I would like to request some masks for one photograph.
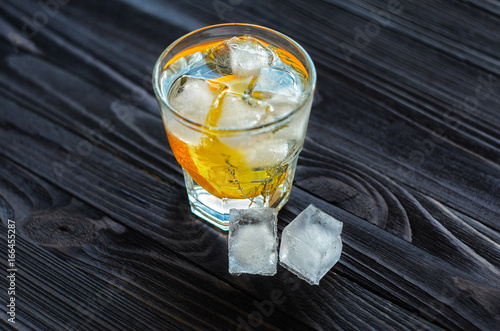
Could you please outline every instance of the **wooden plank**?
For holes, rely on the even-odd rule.
[[[12,133],[13,126],[17,126],[13,115],[9,134],[0,136],[8,140],[10,148],[5,152],[14,160],[22,162],[24,167],[34,169],[34,164],[43,163],[43,167],[38,166],[35,171],[41,176],[62,186],[73,195],[83,200],[108,215],[115,217],[128,227],[132,227],[147,236],[165,244],[165,250],[180,254],[229,283],[235,282],[234,286],[244,288],[248,291],[249,281],[252,285],[251,295],[259,301],[267,300],[274,289],[281,290],[291,297],[290,304],[297,301],[308,303],[308,295],[321,301],[323,296],[330,292],[328,286],[320,290],[305,287],[302,283],[300,293],[286,289],[284,284],[291,283],[285,276],[267,281],[253,277],[243,277],[235,279],[227,274],[227,257],[223,252],[227,251],[225,237],[188,213],[184,192],[177,187],[171,187],[166,183],[143,172],[137,173],[130,171],[131,166],[119,160],[112,161],[117,168],[108,167],[110,155],[97,148],[73,171],[73,175],[53,176],[53,168],[43,155],[52,150],[51,161],[63,162],[67,152],[60,146],[56,146],[57,136],[52,137],[55,126],[48,124],[43,118],[31,115],[32,123],[27,123],[24,119],[22,124],[24,132]],[[294,313],[308,323],[317,323],[327,325],[333,322],[338,315],[332,316],[323,309],[329,310],[333,307],[324,307],[314,314],[297,311],[294,305]],[[353,293],[335,284],[335,291],[347,291],[345,299],[361,301],[362,307],[368,310],[374,309],[371,302],[366,303],[366,299],[352,298]],[[155,201],[159,209],[147,202],[151,199],[144,196],[140,191],[151,193],[158,191],[164,194]],[[37,137],[31,136],[30,130],[34,130],[46,138],[40,142],[44,145],[43,150],[37,146]],[[121,183],[122,190],[115,189],[119,179],[125,176],[129,177],[126,184]],[[18,114],[20,119],[25,117],[22,109],[13,107],[11,115]],[[65,144],[72,144],[71,140],[78,141],[78,137],[71,139],[72,135],[65,133]],[[425,323],[418,317],[412,317],[412,323]],[[381,300],[380,307],[384,307],[384,299],[376,297],[370,300]],[[291,313],[285,304],[282,313]],[[297,214],[296,212],[285,219],[285,223]],[[359,325],[365,325],[370,320],[361,320]],[[174,203],[175,207],[171,206],[169,201],[181,201]],[[29,163],[26,157],[26,153],[30,154]],[[134,195],[141,199],[129,199]],[[369,319],[380,319],[375,315]],[[206,252],[207,245],[212,248]],[[144,208],[144,203],[148,203],[148,207]],[[399,314],[408,314],[401,310]],[[127,250],[127,245],[120,250]],[[395,317],[386,316],[391,320]],[[246,314],[252,314],[251,309]],[[340,281],[334,278],[334,282]]]
[[[155,178],[141,172],[139,178],[133,178],[139,174],[130,171],[130,166],[119,160],[112,161],[116,168],[109,168],[111,154],[102,151],[97,146],[91,154],[74,170],[75,176],[64,175],[53,179],[57,183],[73,194],[106,213],[121,220],[124,224],[139,229],[143,233],[158,240],[167,241],[170,247],[178,247],[191,260],[220,275],[226,273],[227,261],[219,252],[224,251],[225,241],[220,242],[221,238],[217,235],[219,243],[210,255],[197,256],[196,252],[203,248],[207,240],[213,240],[213,236],[207,236],[206,231],[210,231],[209,227],[198,221],[193,224],[194,216],[188,217],[191,221],[187,224],[174,221],[178,218],[171,208],[167,207],[168,201],[159,197],[155,204],[161,203],[164,207],[156,208],[142,192],[147,192],[154,196],[161,191],[166,197],[178,195],[176,200],[183,199],[183,206],[188,205],[182,197],[184,193],[176,187],[172,188]],[[383,260],[396,261],[404,260],[403,256],[410,255],[420,256],[424,254],[429,261],[426,267],[431,268],[430,272],[422,275],[431,275],[436,272],[437,258],[444,259],[441,270],[454,270],[449,272],[457,277],[462,273],[465,280],[467,274],[459,268],[465,266],[484,269],[480,272],[481,277],[478,281],[494,288],[498,277],[488,264],[482,267],[472,258],[456,261],[456,257],[466,258],[468,254],[456,249],[441,254],[437,254],[446,247],[447,237],[442,235],[439,228],[421,226],[412,228],[412,245],[403,245],[404,249],[398,246],[402,244],[395,241],[391,250],[397,251],[400,257],[396,257],[382,248],[375,245],[381,241],[375,241],[373,236],[380,237],[382,233],[374,233],[372,228],[355,241],[354,247],[360,246],[364,256],[375,249],[379,257],[375,260],[381,264]],[[26,168],[34,169],[36,164],[42,162],[45,166],[38,166],[36,170],[43,178],[51,178],[54,170],[49,162],[43,160],[52,149],[50,157],[52,161],[63,163],[68,152],[61,146],[57,146],[57,135],[62,133],[55,130],[56,127],[40,117],[34,115],[24,116],[25,110],[9,105],[9,132],[3,131],[2,139],[10,144],[6,154],[18,162],[22,162]],[[421,303],[429,299],[426,292],[430,290],[434,297],[444,288],[451,288],[450,291],[456,290],[456,285],[448,283],[451,279],[442,277],[445,282],[429,287],[427,277],[420,278],[414,280],[426,289],[419,294],[411,293],[420,297]],[[479,306],[468,312],[469,303],[463,303],[460,312],[480,325],[484,313]],[[304,173],[316,176],[314,168],[324,163],[316,159],[313,166],[303,172],[300,167],[297,176],[298,184],[300,188]],[[351,230],[346,223],[345,241],[349,245],[349,233],[360,232],[363,222],[358,219]],[[296,206],[293,214],[284,219],[288,221],[299,212],[304,196],[299,196],[291,201],[291,205]],[[393,271],[396,275],[404,274],[406,279],[415,267],[412,262],[404,271],[399,270]],[[338,213],[321,200],[313,199],[314,203],[333,214]],[[72,134],[64,133],[65,144],[71,145],[83,138],[76,136],[70,140]],[[435,232],[434,237],[437,247],[429,246],[429,241],[422,239],[432,234],[431,229]],[[118,190],[116,186],[121,176],[128,176],[127,184],[121,183],[122,189]],[[450,312],[451,316],[446,323],[460,321],[460,316]],[[412,200],[406,209],[416,212],[422,209],[418,204],[411,206]],[[206,239],[202,241],[194,240],[200,233],[200,225]],[[382,231],[385,245],[394,240],[387,237],[388,233]],[[415,218],[421,221],[425,218],[426,211],[422,210]],[[416,239],[420,239],[423,250],[417,254],[409,248],[421,249]],[[401,287],[401,276],[396,276],[396,284]],[[415,235],[415,229],[423,231],[419,236]],[[365,246],[368,238],[373,238],[369,246]],[[381,286],[382,280],[377,278],[376,286]],[[308,149],[306,149],[303,161],[307,160]],[[350,249],[346,248],[344,253],[348,256]],[[328,171],[320,177],[329,177]],[[185,219],[188,213],[184,209],[183,215]],[[345,220],[349,215],[342,215],[341,219]],[[367,169],[363,169],[359,172],[367,173]],[[37,147],[41,142],[43,150]],[[454,306],[461,302],[457,299]],[[390,269],[397,268],[391,264]],[[426,312],[424,306],[419,308]],[[375,263],[369,260],[368,265]],[[23,118],[31,118],[28,122]],[[419,259],[418,266],[423,262]],[[270,293],[267,287],[265,293]],[[13,135],[14,128],[17,132]],[[149,208],[144,208],[145,203]]]
[[[187,260],[180,254],[172,253],[172,247],[158,242],[116,222],[93,208],[10,162],[2,158],[1,180],[3,184],[0,193],[2,204],[16,222],[18,231],[16,256],[18,269],[17,294],[19,301],[18,315],[22,322],[35,329],[97,329],[121,330],[131,328],[175,328],[216,329],[229,326],[237,327],[237,320],[227,316],[249,314],[256,308],[250,305],[253,298],[223,282]],[[271,320],[263,325],[269,329],[284,317],[277,311]],[[210,321],[212,316],[218,316],[218,320]],[[7,231],[2,231],[3,240]],[[301,323],[294,320],[293,326]]]
[[[30,18],[42,8],[31,0],[2,3],[1,31],[0,112],[0,219],[16,218],[24,231],[19,235],[20,287],[20,321],[27,328],[85,328],[89,329],[172,328],[215,329],[260,324],[266,329],[419,329],[493,329],[499,326],[499,260],[500,128],[498,84],[498,15],[493,4],[454,3],[453,7],[444,1],[402,2],[402,12],[392,15],[391,22],[347,60],[341,42],[354,44],[356,31],[374,20],[373,11],[388,9],[385,1],[323,2],[232,2],[218,9],[215,2],[192,1],[169,4],[154,1],[145,5],[133,0],[107,4],[94,1],[64,5],[32,39],[22,34],[23,16]],[[316,288],[308,286],[281,268],[274,278],[227,275],[226,237],[189,213],[179,166],[170,152],[148,80],[156,57],[172,39],[201,25],[233,20],[257,22],[287,33],[306,47],[317,64],[319,83],[305,149],[301,156],[291,200],[280,214],[280,230],[311,202],[345,222],[345,247],[341,261]],[[182,22],[158,11],[167,8],[191,18]],[[479,103],[472,112],[464,108],[466,97],[476,97]],[[278,293],[284,301],[278,304],[261,308]],[[489,87],[490,94],[479,101],[478,86]],[[473,21],[465,25],[456,33],[457,21]],[[68,229],[81,232],[69,236]]]
[[[466,182],[467,186],[478,186],[476,185],[483,182],[476,177],[484,173],[490,173],[490,171],[480,168],[461,167],[462,163],[461,159],[449,163],[449,165],[454,163],[457,165],[452,168],[442,168],[443,164],[439,162],[431,162],[438,156],[448,159],[452,157],[456,159],[455,155],[463,154],[465,158],[469,159],[469,155],[471,149],[476,153],[480,152],[478,145],[484,152],[484,156],[489,154],[488,159],[492,160],[496,159],[490,147],[484,148],[486,142],[479,141],[473,145],[466,147],[470,150],[465,150],[464,153],[451,153],[441,156],[443,149],[450,150],[450,148],[456,148],[456,142],[450,139],[444,141],[431,132],[435,131],[428,128],[434,128],[445,130],[453,129],[452,125],[435,122],[426,123],[420,118],[414,119],[410,117],[416,111],[421,112],[421,109],[409,108],[405,107],[400,110],[388,109],[383,104],[374,109],[377,112],[392,112],[394,117],[388,117],[382,121],[378,120],[380,127],[393,128],[389,132],[368,126],[364,128],[370,130],[357,133],[351,132],[342,133],[349,141],[341,141],[347,150],[354,148],[365,148],[369,155],[380,148],[386,148],[380,153],[385,158],[399,152],[389,165],[377,155],[360,161],[370,162],[377,166],[382,163],[378,170],[384,169],[389,176],[397,178],[398,180],[407,181],[407,185],[415,185],[412,183],[427,180],[427,185],[436,185],[426,178],[420,178],[419,173],[425,171],[424,176],[431,177],[438,173],[448,177],[443,179],[448,182],[446,186],[452,183],[457,183],[457,178]],[[337,79],[330,82],[326,81],[324,85],[329,86],[334,85],[338,91],[333,95],[324,92],[322,99],[326,99],[322,103],[331,104],[341,103],[354,104],[356,105],[348,109],[347,113],[349,117],[339,113],[336,109],[330,109],[314,116],[314,111],[311,125],[315,124],[315,117],[320,119],[319,123],[325,123],[324,118],[329,118],[332,111],[338,125],[333,128],[352,127],[352,119],[356,119],[357,124],[360,118],[366,118],[366,122],[373,123],[375,114],[366,113],[373,108],[373,104],[368,102],[364,103],[359,103],[353,96],[349,99],[343,100],[334,99],[338,95],[349,96],[348,91],[353,87],[349,86],[343,89],[345,81]],[[437,187],[435,190],[439,192],[433,197],[438,198],[448,194],[452,198],[450,202],[454,208],[458,208],[464,204],[463,199],[452,189],[445,187]],[[487,183],[490,187],[476,187],[475,190],[482,190],[488,193],[498,177],[498,167],[495,166],[494,172],[490,175]],[[372,93],[375,91],[368,89],[361,89],[360,92],[364,92],[369,101],[377,103],[377,100],[385,96]],[[485,216],[478,214],[473,215],[474,217],[481,218],[486,222],[498,216],[498,209],[494,208],[496,204],[492,201],[494,210]],[[405,136],[398,137],[399,144],[395,150],[393,141],[386,139],[387,135],[397,132],[404,133]],[[323,130],[331,130],[331,126],[312,131],[313,132],[319,132],[317,139],[321,139],[324,134],[332,134]],[[123,103],[127,104],[126,100],[117,99],[112,101],[112,106],[115,105],[115,112],[120,111],[119,105]],[[128,105],[123,107],[121,115],[126,112],[130,113],[136,111],[139,113],[135,107]],[[66,88],[69,92],[68,98],[73,97],[71,93],[76,93],[70,88]],[[472,140],[462,136],[461,141],[466,140],[470,144]],[[31,65],[39,65],[36,60],[32,60]],[[464,175],[462,171],[469,169],[472,171]],[[93,125],[99,129],[99,122]],[[421,132],[415,132],[415,126],[421,126],[416,129]],[[485,208],[479,204],[476,209]],[[367,141],[363,136],[372,137]],[[350,145],[354,142],[359,144],[354,146]],[[495,224],[490,222],[489,226],[496,226]],[[86,107],[82,107],[81,111],[85,111]],[[399,123],[402,121],[408,122],[407,124]],[[150,101],[151,97],[143,99]],[[46,70],[55,70],[50,67]],[[397,125],[391,125],[391,123],[398,123]],[[412,137],[409,142],[407,137]],[[113,118],[118,116],[111,114]],[[425,129],[420,131],[423,125]],[[393,94],[388,96],[394,98]],[[465,192],[461,194],[467,194],[470,192]],[[486,211],[491,207],[487,206]],[[317,89],[321,91],[321,86]],[[462,123],[462,128],[466,125]],[[445,193],[442,195],[443,188]],[[443,147],[438,149],[435,147]],[[448,175],[449,171],[452,175]],[[329,77],[326,79],[333,79]]]

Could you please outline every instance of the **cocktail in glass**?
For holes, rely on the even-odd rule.
[[[186,187],[192,212],[200,217],[224,230],[228,229],[229,209],[234,208],[271,207],[279,209],[288,201],[298,157],[303,145],[315,86],[316,76],[313,63],[302,47],[281,33],[264,27],[247,24],[221,24],[200,29],[183,36],[168,47],[157,61],[153,75],[153,83],[170,145],[176,159],[183,169]]]

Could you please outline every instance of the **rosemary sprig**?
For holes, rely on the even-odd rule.
[[[260,195],[263,200],[263,204],[267,203],[279,184],[282,180],[286,173],[288,169],[288,164],[279,164],[275,166],[265,169],[253,169],[253,171],[260,172],[265,171],[265,178],[254,181],[252,182],[256,184],[253,191],[252,197],[249,196],[249,193],[245,193],[245,192],[239,181],[237,177],[237,167],[233,165],[230,161],[230,155],[222,155],[225,157],[225,161],[227,165],[227,169],[233,178],[232,182],[237,185],[239,190],[245,198],[250,200],[249,208],[255,201],[255,197]]]

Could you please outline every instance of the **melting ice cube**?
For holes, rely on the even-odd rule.
[[[200,124],[205,124],[206,118],[212,105],[220,92],[228,87],[223,84],[213,83],[200,78],[185,75],[178,78],[167,93],[169,97],[169,104],[182,116]],[[179,139],[191,145],[198,145],[201,141],[202,133],[194,130],[188,127],[173,117],[169,116],[169,120],[165,121],[165,125],[168,132]]]
[[[290,69],[282,67],[270,67],[260,69],[259,74],[251,86],[249,86],[248,93],[254,98],[260,100],[265,100],[273,107],[274,117],[280,116],[298,106],[303,90],[303,84],[296,72]]]
[[[306,209],[295,218],[283,231],[281,241],[279,257],[281,265],[297,275],[300,278],[305,280],[313,285],[318,285],[320,280],[333,266],[339,259],[341,254],[342,246],[340,235],[343,227],[343,223],[330,216],[312,205],[309,205]]]
[[[210,82],[202,78],[187,75],[183,75],[176,80],[172,85],[169,95],[169,102],[172,107],[183,116],[191,120],[201,124],[204,124],[210,109],[214,103],[220,92],[227,88],[226,84]]]
[[[231,209],[229,219],[229,233],[228,237],[229,255],[229,273],[238,275],[242,273],[257,274],[271,276],[275,274],[277,269],[277,210],[272,208],[252,208],[250,209]]]
[[[259,124],[263,124],[263,120],[265,120],[268,105],[262,102],[250,104],[241,94],[231,93],[229,92],[224,94],[218,102],[222,102],[220,116],[217,121],[217,127],[226,128],[241,128],[259,125]]]
[[[234,37],[214,47],[207,56],[208,64],[215,71],[221,74],[227,75],[231,74],[242,77],[250,76],[256,74],[260,69],[271,65],[276,57],[265,45],[251,37],[246,36],[244,37]]]
[[[242,149],[240,147],[240,151],[244,154],[247,165],[253,168],[263,168],[273,166],[278,164],[283,161],[288,155],[290,150],[288,141],[285,139],[272,139],[268,140],[264,140]]]
[[[250,88],[253,97],[260,99],[273,99],[277,102],[286,102],[297,103],[303,90],[302,83],[296,72],[290,69],[282,67],[271,67],[267,68],[262,68],[259,72],[258,77]]]

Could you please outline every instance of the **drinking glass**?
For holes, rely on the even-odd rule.
[[[311,59],[301,46],[288,37],[272,29],[250,24],[231,23],[205,27],[185,35],[168,46],[158,59],[153,72],[153,84],[171,149],[183,170],[188,197],[192,212],[203,219],[224,230],[228,229],[229,211],[233,208],[240,209],[262,207],[282,208],[289,198],[298,157],[304,142],[316,81],[315,69]],[[238,55],[226,54],[232,44],[223,42],[232,39],[236,43],[245,38],[253,38],[256,42],[244,41],[260,49],[271,50],[270,57],[274,61],[272,67],[256,72],[246,71],[247,78],[239,79],[235,68],[226,68]],[[228,89],[228,85],[240,90],[236,92],[225,92],[223,101],[219,101],[219,109],[211,112],[207,118],[192,116],[193,108],[204,102],[207,93]],[[260,54],[242,59],[249,62],[250,69]],[[172,95],[186,95],[182,98],[173,99]],[[280,84],[269,88],[269,81]],[[259,121],[252,121],[258,112]],[[187,94],[190,89],[196,91],[191,95]],[[217,118],[219,122],[214,121],[211,117]],[[205,62],[198,62],[205,57]]]

